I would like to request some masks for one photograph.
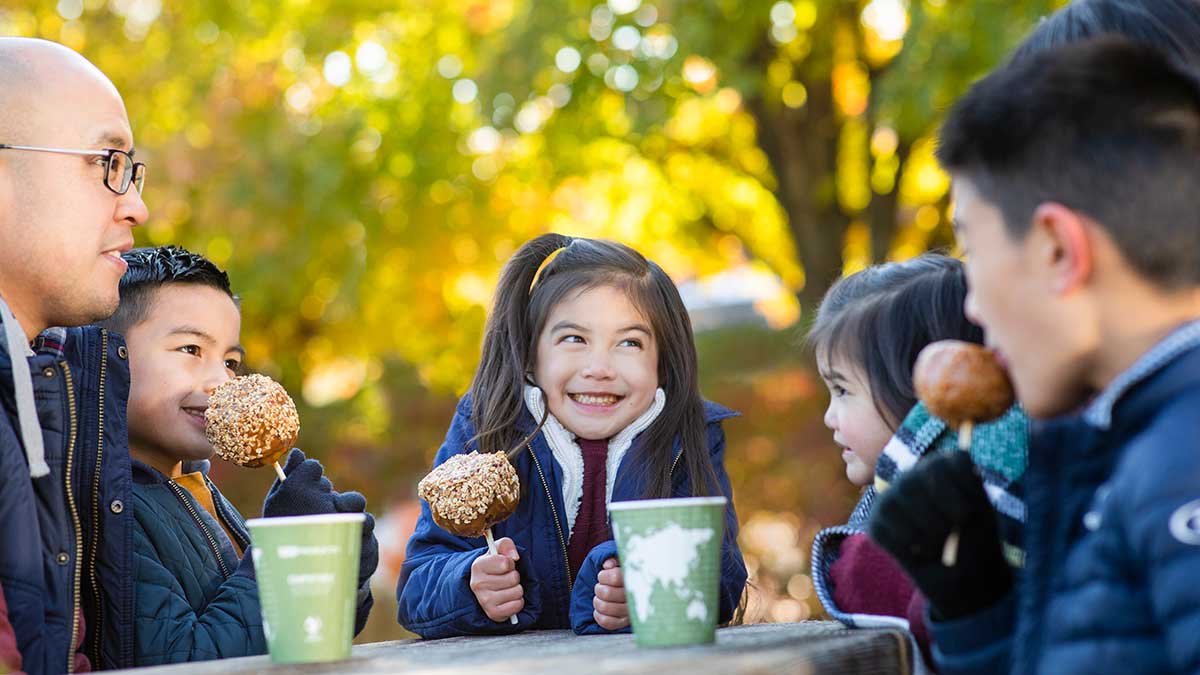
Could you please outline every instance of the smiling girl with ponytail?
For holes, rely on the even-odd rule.
[[[739,602],[747,575],[736,541],[737,523],[724,462],[725,438],[719,422],[736,413],[703,400],[699,392],[698,361],[689,317],[673,282],[659,266],[629,247],[613,242],[547,234],[529,241],[514,254],[502,272],[484,337],[481,360],[468,395],[462,400],[434,466],[459,453],[504,452],[523,483],[521,501],[514,515],[494,528],[500,553],[488,554],[484,539],[453,536],[434,524],[426,503],[409,545],[398,588],[400,624],[426,638],[572,627],[580,634],[629,630],[629,615],[621,571],[606,517],[607,503],[634,499],[723,495],[729,499],[722,553],[720,621],[728,622]]]

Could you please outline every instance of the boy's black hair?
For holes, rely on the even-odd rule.
[[[1172,61],[1157,49],[1109,36],[1059,48],[1024,59],[1015,60],[975,84],[954,107],[943,125],[937,155],[944,168],[973,184],[982,198],[998,206],[1010,237],[1020,239],[1027,234],[1035,208],[1046,202],[1058,203],[1088,216],[1106,230],[1135,272],[1161,287],[1173,289],[1200,283],[1200,83],[1196,73]]]
[[[841,279],[833,285],[823,298],[807,337],[807,344],[813,348],[823,371],[830,370],[832,357],[857,366],[869,384],[874,404],[881,417],[894,431],[917,400],[912,381],[912,370],[919,352],[931,342],[950,338],[982,344],[984,332],[965,317],[964,305],[967,289],[964,266],[958,259],[936,253],[926,253],[909,260],[873,266]]]
[[[1200,0],[1077,0],[1041,21],[1031,33],[1013,53],[1012,60],[1023,60],[1057,47],[1108,34],[1120,36],[1135,42],[1151,46],[1182,62],[1200,64]]]
[[[206,258],[180,247],[168,246],[135,248],[121,256],[129,266],[119,283],[120,301],[116,312],[101,324],[113,332],[123,333],[145,320],[153,302],[155,291],[168,284],[187,284],[207,286],[222,291],[237,303],[239,299],[232,291],[227,274]]]

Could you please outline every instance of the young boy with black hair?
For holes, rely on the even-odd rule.
[[[1026,565],[1019,582],[1010,574],[1001,554],[994,514],[967,453],[936,456],[917,465],[880,498],[869,525],[869,534],[900,562],[929,600],[936,659],[942,672],[1014,673],[1195,672],[1200,668],[1200,289],[1200,78],[1152,49],[1106,37],[1015,61],[977,83],[951,112],[942,129],[938,157],[953,176],[957,238],[967,257],[967,311],[1008,364],[1019,399],[1038,422],[1032,435],[1026,479]],[[960,535],[956,559],[943,559],[944,542],[954,531]]]
[[[133,462],[135,660],[138,666],[262,654],[266,651],[256,582],[243,518],[206,475],[213,450],[206,437],[204,413],[211,391],[240,372],[243,356],[240,340],[240,312],[226,274],[206,259],[182,249],[169,247],[135,249],[122,256],[129,266],[120,283],[121,304],[104,326],[125,334],[128,344],[131,386],[128,408],[129,441]],[[284,468],[288,480],[273,482],[262,508],[265,517],[365,511],[366,500],[358,492],[336,493],[319,463],[293,448]],[[367,513],[363,531],[356,632],[361,631],[373,602],[368,581],[378,562],[378,546],[373,535],[374,519]]]

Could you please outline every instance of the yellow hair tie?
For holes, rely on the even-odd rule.
[[[529,290],[531,291],[538,282],[539,281],[543,271],[558,255],[570,245],[569,243],[567,246],[560,247],[549,254],[539,266],[531,282]]]

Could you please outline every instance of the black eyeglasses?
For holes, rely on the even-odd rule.
[[[125,195],[132,184],[141,195],[143,189],[146,168],[144,163],[134,162],[130,153],[116,149],[92,150],[81,150],[0,144],[0,150],[17,150],[88,156],[106,157],[103,183],[108,189],[119,195]]]

